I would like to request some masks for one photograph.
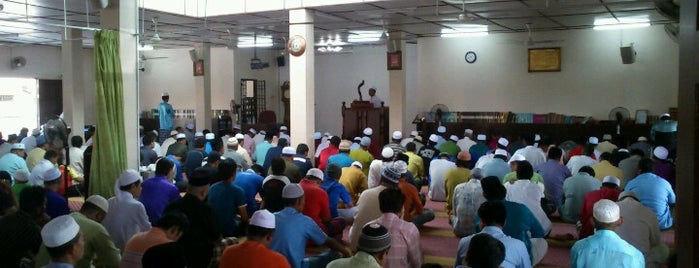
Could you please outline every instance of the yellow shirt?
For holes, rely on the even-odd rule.
[[[358,204],[357,203],[359,196],[362,192],[368,188],[368,184],[367,179],[362,170],[354,166],[342,168],[342,174],[339,180],[340,183],[345,186],[349,193],[352,198],[354,204]]]
[[[470,178],[470,169],[461,167],[456,168],[448,171],[445,176],[445,190],[447,195],[446,206],[446,211],[451,212],[452,209],[454,190],[457,185],[461,183],[468,182]]]
[[[408,167],[408,171],[410,171],[416,179],[418,179],[424,176],[425,176],[424,166],[422,158],[413,152],[408,152],[404,153],[409,157]]]
[[[602,160],[602,161],[596,164],[592,165],[592,167],[595,172],[595,178],[596,178],[601,181],[603,180],[605,176],[612,176],[616,177],[621,180],[623,180],[623,174],[622,170],[617,167],[613,166],[610,162],[606,160]]]
[[[37,147],[33,149],[27,154],[26,163],[29,170],[31,172],[36,165],[43,159],[46,152],[44,149]]]
[[[356,161],[360,162],[362,165],[362,170],[365,176],[368,175],[370,165],[374,158],[369,152],[361,148],[353,150],[349,153],[349,157]]]

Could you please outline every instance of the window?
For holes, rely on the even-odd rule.
[[[39,126],[38,113],[38,80],[29,78],[0,78],[0,102],[3,102],[0,106],[0,129],[5,139],[11,134],[18,134],[21,128],[25,127],[30,130]]]

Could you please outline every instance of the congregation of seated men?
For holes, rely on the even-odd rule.
[[[532,267],[540,263],[547,253],[554,221],[575,224],[578,240],[571,249],[571,267],[661,267],[667,263],[670,251],[660,238],[660,232],[674,227],[675,179],[673,148],[653,144],[653,140],[640,136],[634,144],[616,144],[609,133],[579,141],[553,141],[536,133],[520,133],[516,138],[478,133],[468,128],[458,137],[441,125],[434,133],[411,132],[406,138],[401,131],[393,131],[388,144],[375,144],[371,127],[362,131],[363,137],[342,137],[314,132],[315,145],[299,144],[292,148],[287,127],[242,131],[239,126],[218,134],[205,130],[199,132],[190,124],[175,128],[163,142],[158,141],[159,133],[141,131],[140,170],[125,170],[115,180],[112,197],[85,195],[90,174],[92,138],[71,137],[67,164],[63,150],[53,148],[39,128],[23,136],[13,134],[0,141],[0,261],[2,267],[412,267],[432,267],[425,260],[419,237],[424,225],[435,219],[435,213],[425,206],[427,200],[443,203],[455,237],[459,240],[454,267]],[[72,211],[67,197],[84,197],[83,205]]]

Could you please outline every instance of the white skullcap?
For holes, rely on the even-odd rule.
[[[450,140],[454,141],[458,141],[460,139],[455,135],[451,135],[450,138]]]
[[[119,186],[126,186],[134,183],[138,181],[142,180],[142,178],[139,172],[133,169],[128,169],[120,174],[119,178],[118,178],[117,182]]]
[[[389,147],[384,147],[381,152],[382,157],[385,158],[392,158],[394,155],[394,151]]]
[[[604,223],[612,223],[618,221],[620,218],[620,209],[618,205],[614,202],[610,200],[606,199],[601,199],[594,204],[593,209],[593,217],[598,221]]]
[[[362,137],[360,141],[360,145],[363,146],[369,146],[371,143],[371,139],[372,138],[364,136],[366,137]]]
[[[282,154],[285,155],[295,155],[296,153],[296,149],[293,147],[289,146],[282,148]]]
[[[51,167],[43,172],[40,177],[41,180],[45,182],[53,181],[58,179],[61,177],[61,173],[57,167]]]
[[[176,139],[185,139],[186,137],[187,136],[183,133],[179,133],[176,135]]]
[[[275,229],[275,217],[272,213],[265,209],[255,211],[250,219],[250,220],[249,224],[252,225],[268,229]]]
[[[480,135],[477,135],[477,140],[480,141],[485,141],[486,139],[486,135],[482,134],[478,134]]]
[[[612,138],[611,134],[604,134],[602,138],[604,140],[612,140]]]
[[[413,136],[414,137],[419,135],[418,131],[417,131],[414,130],[410,132],[410,136]]]
[[[469,135],[473,134],[473,130],[471,129],[465,129],[464,132],[464,134],[469,134]]]
[[[233,126],[233,129],[240,130],[241,130],[241,125],[237,124]]]
[[[11,150],[25,150],[25,144],[19,142],[12,144]]]
[[[400,175],[407,173],[407,164],[406,162],[402,160],[398,160],[393,163],[393,167]]]
[[[74,239],[78,234],[80,230],[79,226],[72,216],[68,215],[63,215],[53,219],[46,224],[41,230],[41,235],[43,242],[44,246],[51,248],[55,248],[66,244]]]
[[[541,140],[541,136],[539,134],[535,134],[534,142],[535,141],[540,141]]]
[[[156,130],[155,130],[150,131],[156,135],[154,136],[159,136],[159,132]]]
[[[637,198],[636,194],[632,191],[624,191],[619,194],[618,199],[620,202],[623,198],[628,197],[632,197]]]
[[[205,139],[207,140],[211,140],[215,139],[215,134],[213,133],[208,133],[205,135]]]
[[[90,203],[98,207],[103,211],[108,214],[109,209],[109,205],[107,200],[103,197],[99,195],[92,195],[85,200],[86,203]]]
[[[29,181],[29,178],[30,174],[27,170],[23,169],[18,169],[12,175],[15,181],[18,182],[25,182]]]
[[[667,159],[669,152],[665,147],[661,146],[657,146],[653,151],[653,155],[657,158],[663,160]]]
[[[40,129],[38,128],[36,128],[32,130],[32,136],[36,136],[40,134]]]
[[[169,95],[169,93],[167,92],[163,92],[161,96],[162,97],[170,96]]]
[[[312,176],[313,177],[320,180],[323,180],[324,176],[322,171],[320,169],[316,168],[310,168],[306,174],[306,177]]]
[[[363,130],[363,134],[369,136],[370,136],[374,133],[373,132],[372,128],[366,128]]]
[[[260,133],[260,135],[266,135],[266,131],[264,130],[262,130],[258,133]]]
[[[502,137],[498,139],[498,144],[504,147],[507,147],[509,145],[509,141],[506,138]]]
[[[285,186],[284,187],[282,193],[282,198],[285,198],[290,199],[302,197],[304,193],[303,189],[296,183],[291,183]]]
[[[519,154],[516,154],[512,156],[508,163],[511,163],[515,161],[525,161],[526,159],[523,155]]]
[[[397,140],[402,139],[402,132],[400,131],[394,131],[392,134],[392,139],[396,139]]]
[[[667,117],[671,117],[669,113],[665,113],[661,115],[660,118]]]
[[[173,130],[170,132],[170,136],[174,136],[178,134],[179,134],[179,132],[175,130]]]
[[[605,176],[603,179],[602,183],[610,183],[614,184],[618,186],[620,186],[620,180],[617,178],[613,176]]]
[[[195,127],[193,123],[187,123],[186,126],[187,129],[193,130],[194,128]]]
[[[285,126],[281,126],[280,129],[280,131],[286,131],[289,129]]]
[[[638,142],[643,141],[647,141],[647,138],[643,136],[639,136],[641,137],[638,137],[637,141],[640,141]]]
[[[253,128],[251,128],[248,130],[250,133],[257,134],[257,131]]]
[[[239,144],[238,139],[234,137],[235,138],[229,138],[227,141],[227,145],[231,146],[235,146]]]
[[[624,148],[621,148],[617,151],[620,152],[624,152],[629,153],[629,150]]]
[[[196,132],[194,136],[197,137],[204,137],[204,136],[203,132],[199,131],[197,132]]]
[[[590,144],[591,144],[595,145],[599,143],[599,141],[597,137],[589,137],[588,142]]]
[[[372,85],[369,89],[370,90],[376,90],[377,88],[377,87]]]
[[[243,134],[239,133],[234,136],[235,138],[235,139],[241,140],[245,140],[243,139],[245,138]]]
[[[358,142],[362,141],[361,140],[361,137],[355,137],[354,136],[353,141]]]
[[[496,149],[494,153],[494,155],[499,155],[506,156],[508,155],[507,151],[506,151],[502,149]]]
[[[358,161],[355,161],[350,165],[355,166],[356,166],[360,168],[361,170],[363,167],[362,163]]]
[[[434,134],[432,134],[429,136],[429,140],[433,142],[438,142],[438,136]]]
[[[313,134],[313,138],[316,140],[320,139],[322,138],[322,134],[320,132],[316,132]]]
[[[440,133],[446,133],[446,127],[442,126],[440,126],[437,128],[437,132]]]

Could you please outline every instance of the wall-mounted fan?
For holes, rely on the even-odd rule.
[[[18,69],[24,67],[26,64],[26,59],[23,57],[15,57],[11,59],[11,69]]]
[[[430,110],[434,122],[439,122],[441,123],[444,118],[445,114],[445,113],[449,112],[449,108],[446,105],[442,104],[435,104]]]
[[[612,109],[611,109],[608,116],[609,120],[615,121],[619,123],[623,122],[629,119],[630,119],[630,113],[628,109],[624,107],[616,107]]]

